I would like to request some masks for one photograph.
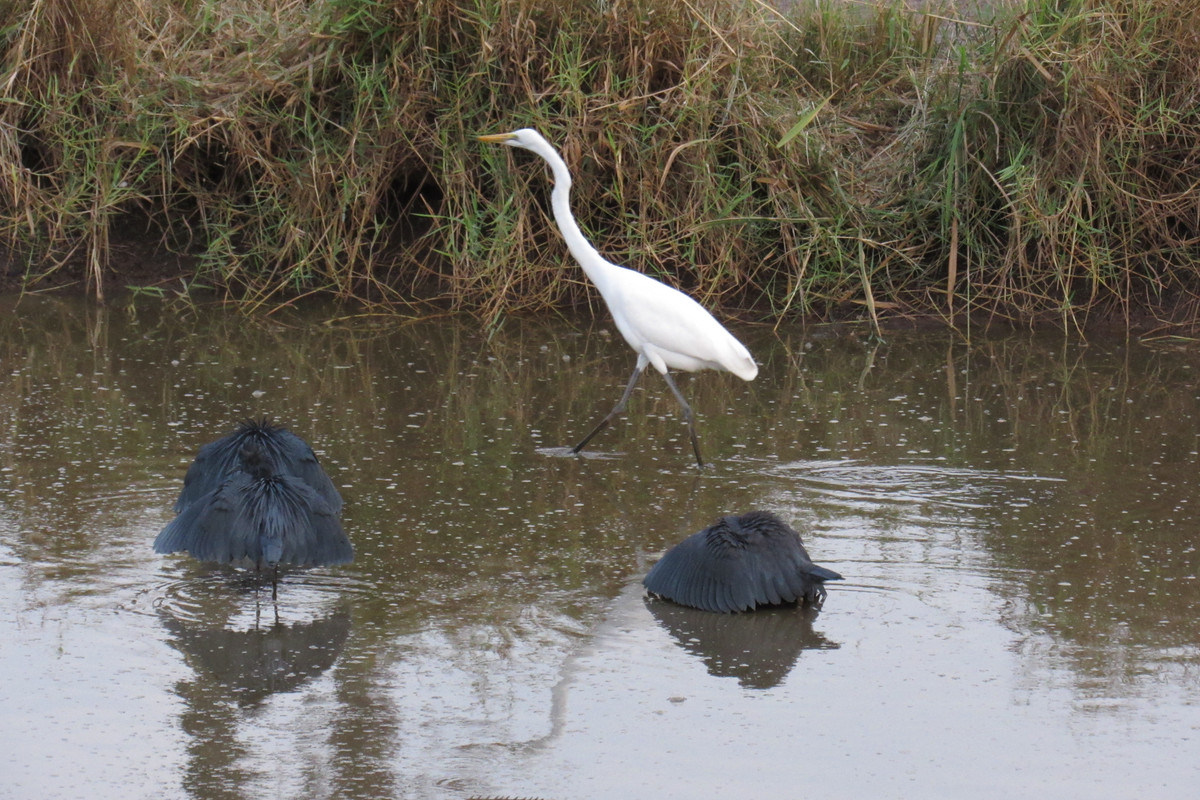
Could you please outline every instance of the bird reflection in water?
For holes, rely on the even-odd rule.
[[[766,689],[779,685],[794,667],[803,651],[837,649],[841,645],[831,641],[812,627],[820,611],[814,606],[766,608],[751,614],[717,614],[683,606],[653,597],[645,597],[644,601],[650,613],[684,651],[701,659],[712,677],[735,677],[743,688]]]
[[[246,765],[252,749],[244,737],[247,722],[270,696],[297,692],[332,668],[343,651],[351,630],[351,616],[345,609],[337,608],[318,618],[290,624],[279,623],[242,629],[230,629],[235,620],[222,618],[223,610],[238,614],[239,610],[230,606],[216,607],[204,602],[200,619],[179,618],[171,608],[160,608],[160,618],[169,635],[167,642],[180,653],[192,675],[175,683],[175,692],[182,704],[179,714],[180,726],[187,736],[187,761],[182,778],[188,797],[222,797],[243,796],[236,790],[253,782]]]
[[[243,707],[255,705],[273,693],[293,691],[322,674],[332,666],[345,645],[351,626],[350,615],[344,611],[336,611],[323,617],[303,622],[288,624],[277,621],[269,625],[240,630],[204,625],[183,620],[164,612],[162,616],[163,625],[171,635],[170,642],[202,681],[215,690],[217,696],[233,700]]]

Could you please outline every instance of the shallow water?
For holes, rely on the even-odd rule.
[[[144,299],[107,309],[69,299],[0,300],[0,690],[0,797],[678,798],[753,797],[1191,797],[1200,783],[1200,596],[1196,544],[1200,521],[1200,344],[1175,339],[1066,341],[1057,335],[904,333],[874,345],[858,331],[739,329],[763,368],[753,384],[709,372],[680,382],[695,408],[709,469],[697,471],[673,399],[658,376],[646,376],[626,418],[598,436],[587,458],[559,456],[616,401],[634,359],[604,321],[512,321],[490,335],[463,318],[398,325],[315,308],[258,321],[225,310],[162,306]],[[277,604],[247,575],[151,552],[196,449],[250,415],[281,420],[313,444],[346,499],[344,522],[358,553],[353,565],[285,574]],[[725,513],[770,508],[798,527],[814,560],[843,574],[820,612],[791,608],[731,617],[695,612],[645,598],[638,581],[665,548]]]

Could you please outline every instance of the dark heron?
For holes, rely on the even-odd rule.
[[[187,552],[201,561],[250,565],[259,571],[272,568],[272,598],[277,596],[278,565],[314,566],[347,563],[353,559],[353,548],[339,521],[342,499],[308,444],[285,428],[264,420],[243,422],[232,434],[202,447],[184,478],[184,486],[174,508],[179,515],[160,532],[153,545],[157,553]]]
[[[738,516],[727,516],[672,548],[648,573],[642,583],[651,594],[676,603],[708,611],[727,613],[752,610],[756,607],[796,603],[819,605],[825,597],[824,581],[841,580],[842,576],[811,561],[797,532],[772,513],[754,511]]]

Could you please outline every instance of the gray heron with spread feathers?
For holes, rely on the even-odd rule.
[[[752,610],[757,607],[797,603],[819,606],[826,596],[825,581],[842,579],[842,575],[812,563],[797,532],[771,512],[753,511],[739,516],[726,516],[707,528],[690,536],[667,552],[645,577],[643,584],[652,595],[683,605],[710,611],[726,613]]]
[[[186,552],[200,560],[254,567],[258,571],[272,569],[272,597],[276,597],[279,565],[317,566],[347,563],[353,559],[353,548],[339,521],[343,500],[306,442],[285,428],[263,420],[243,422],[232,434],[202,447],[186,473],[183,489],[174,507],[178,516],[163,529],[153,544],[156,553]]]

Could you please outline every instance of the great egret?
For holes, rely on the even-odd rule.
[[[540,156],[550,166],[554,180],[551,202],[555,219],[570,251],[603,298],[620,333],[638,355],[637,365],[619,402],[570,452],[577,454],[624,409],[637,382],[649,363],[662,375],[682,408],[698,465],[703,466],[692,411],[668,370],[696,371],[706,369],[726,370],[747,381],[753,380],[759,370],[748,350],[706,310],[691,297],[644,274],[615,264],[603,258],[582,234],[570,209],[569,198],[571,179],[568,168],[556,151],[536,130],[526,128],[507,133],[481,136],[479,140],[528,150]]]
[[[354,550],[339,521],[342,499],[306,442],[286,429],[264,420],[243,422],[232,434],[202,447],[185,475],[184,486],[174,508],[179,515],[160,532],[153,545],[156,553],[188,552],[198,560],[251,565],[257,570],[271,567],[273,598],[277,592],[278,565],[329,565],[351,562]]]
[[[769,511],[755,511],[737,516],[726,516],[711,526],[690,536],[670,550],[646,575],[643,584],[651,594],[684,605],[705,610],[725,613],[752,610],[758,606],[791,603],[820,604],[826,596],[824,581],[842,579],[841,575],[811,562],[797,532]]]

